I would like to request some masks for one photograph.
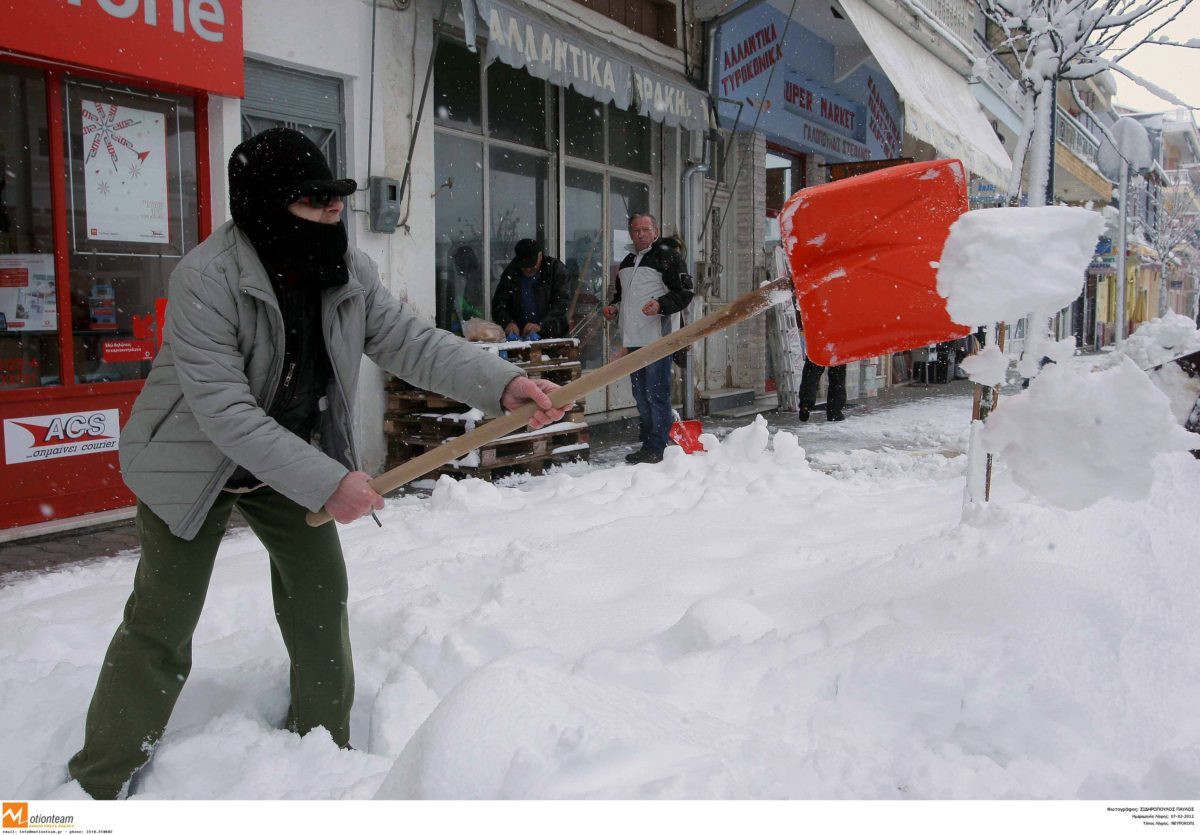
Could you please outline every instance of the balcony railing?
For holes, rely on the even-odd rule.
[[[992,47],[976,32],[972,41],[975,47],[976,54],[984,57],[984,61],[976,63],[976,69],[982,68],[984,70],[982,78],[994,91],[1004,99],[1015,112],[1019,113],[1022,109],[1022,103],[1016,80],[1009,69],[992,51]]]
[[[962,44],[968,46],[972,44],[974,39],[973,23],[975,6],[970,0],[912,0],[913,4],[923,7],[949,30],[958,37]]]
[[[1057,111],[1056,130],[1056,139],[1078,156],[1094,165],[1098,165],[1099,140],[1078,120],[1059,107]]]

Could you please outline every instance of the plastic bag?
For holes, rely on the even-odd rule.
[[[468,341],[491,342],[502,342],[505,338],[505,331],[496,323],[479,318],[472,318],[465,321],[463,325],[463,335]]]

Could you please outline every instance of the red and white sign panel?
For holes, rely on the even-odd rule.
[[[108,363],[117,363],[152,360],[154,356],[154,342],[149,339],[133,340],[107,340],[102,343],[102,356],[104,361]]]
[[[169,242],[169,228],[165,118],[163,113],[85,99],[80,104],[84,150],[85,201],[88,239],[159,243]]]
[[[116,451],[119,443],[119,413],[117,408],[86,412],[78,412],[7,419],[3,421],[5,460],[7,465]]]
[[[0,0],[0,47],[106,71],[236,97],[243,96],[243,49],[241,0]]]

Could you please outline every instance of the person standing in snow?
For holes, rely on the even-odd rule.
[[[827,369],[806,357],[802,371],[799,393],[798,416],[801,422],[807,421],[816,404],[817,394],[820,378]],[[841,364],[828,367],[829,377],[826,404],[826,419],[830,422],[846,420],[843,411],[846,401],[846,366]]]
[[[108,649],[87,715],[83,747],[68,763],[69,774],[94,798],[117,798],[160,739],[191,667],[191,642],[231,510],[236,506],[268,551],[275,613],[290,660],[291,700],[285,727],[302,734],[323,726],[339,746],[347,747],[354,685],[347,615],[347,574],[335,525],[308,528],[305,514],[323,508],[344,524],[384,507],[354,449],[352,429],[360,362],[364,354],[392,373],[420,387],[440,392],[494,415],[532,401],[539,406],[529,425],[537,429],[561,418],[546,394],[554,384],[530,380],[511,364],[428,324],[384,290],[374,263],[348,243],[342,200],[356,189],[354,180],[335,180],[319,148],[297,131],[275,127],[240,144],[228,161],[232,219],[184,257],[171,275],[164,342],[121,436],[121,474],[138,500],[136,522],[142,552],[124,617]]]
[[[804,423],[809,419],[811,412],[815,407],[820,380],[827,368],[813,362],[806,356],[804,362],[798,396],[798,419]],[[845,419],[843,411],[846,401],[846,364],[841,364],[828,367],[829,373],[826,406],[826,417],[829,422],[841,421]],[[805,327],[797,311],[797,322],[802,333]]]
[[[492,317],[511,337],[528,338],[554,338],[567,336],[567,310],[570,300],[566,269],[561,261],[544,253],[543,249],[536,241],[527,238],[519,240],[514,248],[514,257],[503,272],[497,284],[492,301]]]
[[[610,304],[603,310],[607,320],[619,319],[619,328],[623,347],[618,356],[638,349],[678,329],[681,325],[681,315],[693,298],[693,285],[677,242],[670,238],[660,238],[658,223],[652,214],[636,213],[629,218],[628,229],[635,250],[620,263],[617,284]],[[641,447],[626,457],[628,463],[656,463],[662,460],[673,418],[670,394],[672,357],[667,356],[631,374],[633,394],[639,414]]]

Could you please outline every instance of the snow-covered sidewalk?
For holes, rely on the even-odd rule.
[[[663,464],[603,469],[577,467],[513,487],[445,480],[430,497],[389,500],[380,530],[369,519],[344,529],[357,679],[351,751],[338,750],[323,731],[301,738],[278,729],[287,705],[287,665],[272,613],[266,555],[248,532],[227,539],[195,641],[195,667],[162,744],[135,784],[135,798],[1155,798],[1200,796],[1200,565],[1199,463],[1185,452],[1158,456],[1151,496],[1140,503],[1110,500],[1070,513],[1030,498],[1000,472],[991,505],[962,516],[968,401],[933,397],[834,426],[800,427],[798,435],[836,431],[874,436],[871,451],[827,452],[811,464],[795,434],[753,423],[724,437],[718,450],[689,457],[674,449]],[[135,558],[121,557],[21,579],[0,590],[1,795],[24,798],[79,798],[78,786],[66,785],[64,764],[81,742],[84,713],[101,659],[130,587]]]

